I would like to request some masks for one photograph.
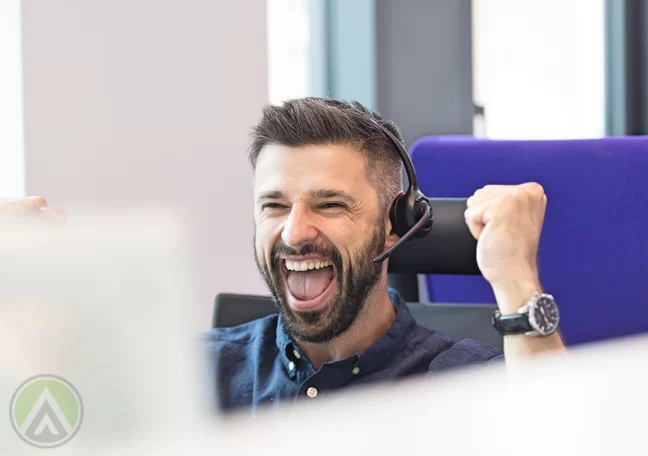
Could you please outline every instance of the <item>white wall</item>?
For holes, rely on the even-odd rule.
[[[310,0],[267,0],[267,19],[269,64],[268,79],[269,101],[274,104],[279,104],[288,99],[313,95],[310,85],[311,73],[315,68],[310,60],[311,54],[310,49],[312,32],[310,23],[311,19],[309,6]]]
[[[20,39],[20,0],[0,0],[0,196],[7,197],[15,197],[24,196],[23,116],[22,81],[21,46]]]
[[[605,135],[604,0],[555,0],[533,1],[507,0],[473,0],[474,98],[486,106],[486,137],[501,139],[567,139],[600,137]]]
[[[172,203],[185,209],[197,226],[195,234],[200,305],[207,320],[216,292],[267,293],[254,264],[253,249],[252,175],[245,155],[251,126],[258,118],[267,97],[266,2],[262,0],[229,1],[199,0],[23,0],[23,41],[24,53],[26,193],[45,195],[51,205],[66,206]]]

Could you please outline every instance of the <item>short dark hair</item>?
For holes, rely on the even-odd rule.
[[[401,133],[393,122],[383,119],[378,112],[368,109],[357,101],[346,101],[330,98],[307,97],[285,101],[280,105],[268,105],[263,109],[261,121],[253,128],[252,141],[248,154],[253,169],[256,169],[257,159],[263,147],[271,144],[298,147],[310,145],[342,144],[349,145],[364,153],[367,160],[368,177],[376,187],[382,208],[386,210],[402,187],[402,162],[394,146],[389,139],[370,119],[372,119],[392,132],[400,142],[404,143]]]

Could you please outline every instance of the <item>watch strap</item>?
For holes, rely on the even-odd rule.
[[[500,311],[496,310],[493,314],[493,325],[498,332],[503,335],[508,335],[525,334],[534,331],[534,328],[530,324],[528,312],[518,314],[506,315],[502,315]]]

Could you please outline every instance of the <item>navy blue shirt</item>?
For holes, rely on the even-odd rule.
[[[229,411],[242,408],[252,409],[262,406],[295,401],[315,394],[319,397],[337,389],[376,382],[393,380],[409,376],[434,372],[503,359],[502,350],[480,342],[467,339],[456,342],[437,331],[431,331],[417,324],[404,301],[394,290],[390,289],[389,293],[396,312],[392,325],[375,343],[365,350],[342,360],[324,363],[319,370],[315,370],[305,355],[286,332],[282,318],[276,314],[231,328],[217,328],[206,333],[206,337],[211,366],[215,375],[214,380],[217,405],[220,411]]]

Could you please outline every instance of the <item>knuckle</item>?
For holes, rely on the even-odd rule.
[[[497,213],[505,213],[516,212],[516,209],[519,205],[520,197],[515,193],[505,193],[499,198],[495,208]]]
[[[526,191],[535,196],[540,196],[546,194],[542,185],[536,182],[530,182],[523,184],[523,186],[522,186]]]
[[[35,196],[27,197],[20,202],[22,206],[36,208],[43,207],[47,207],[47,202],[45,197],[39,195]]]
[[[41,196],[35,196],[34,198],[34,202],[38,205],[43,206],[47,206],[47,201],[45,197]]]
[[[515,204],[516,200],[518,200],[520,196],[520,194],[518,190],[513,191],[515,192],[510,193],[506,193],[501,196],[501,200],[500,200],[503,205],[510,205]]]
[[[523,188],[525,187],[518,186],[513,188],[511,193],[509,194],[512,198],[513,199],[522,199],[528,197],[529,195],[528,191]]]

